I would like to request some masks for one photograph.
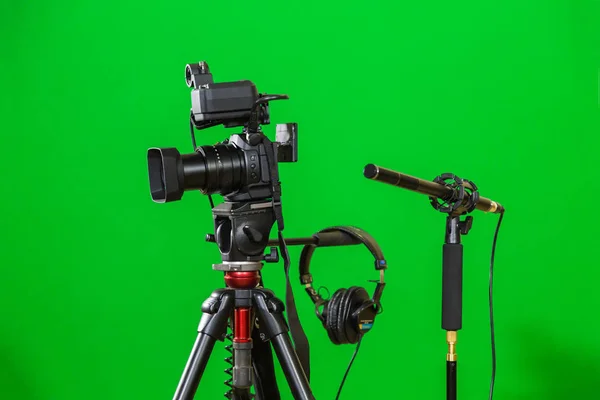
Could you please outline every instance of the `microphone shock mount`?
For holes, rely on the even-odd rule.
[[[450,173],[445,173],[435,178],[433,182],[439,184],[451,189],[451,195],[444,198],[429,196],[430,200],[433,207],[440,212],[455,215],[463,215],[474,211],[479,200],[479,193],[475,184],[471,181],[462,179],[455,175]]]

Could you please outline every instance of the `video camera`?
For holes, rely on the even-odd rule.
[[[214,83],[208,64],[203,61],[197,64],[187,64],[185,70],[186,84],[192,89],[190,124],[195,153],[181,155],[177,148],[150,148],[147,153],[150,188],[153,201],[160,203],[180,200],[186,190],[199,190],[206,195],[218,193],[224,196],[227,201],[247,201],[271,198],[274,185],[279,185],[277,162],[296,162],[298,158],[297,147],[297,123],[276,124],[276,142],[271,141],[261,132],[261,125],[270,124],[268,101],[288,99],[288,95],[265,95],[258,93],[256,86],[249,79],[234,82]],[[228,139],[213,146],[195,146],[194,128],[201,130],[221,124],[226,128],[243,126],[242,133],[233,135]]]

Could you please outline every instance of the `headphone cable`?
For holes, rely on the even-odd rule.
[[[347,377],[360,348],[361,343],[362,341],[363,335],[361,335],[357,343],[357,345],[354,352],[343,378],[337,393],[335,400],[338,400],[340,396],[342,390]]]
[[[497,239],[499,231],[504,214],[504,211],[500,215],[494,236],[492,247],[490,266],[489,281],[489,305],[490,321],[491,341],[492,363],[492,370],[490,387],[489,396],[489,400],[493,399],[494,386],[495,382],[496,368],[496,359],[495,336],[494,322],[493,311],[493,284],[494,262]]]

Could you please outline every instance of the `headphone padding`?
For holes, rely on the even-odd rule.
[[[346,292],[346,289],[338,289],[334,294],[327,304],[326,323],[326,329],[328,333],[330,340],[335,344],[342,344],[338,338],[337,321],[338,320],[339,308],[342,298]]]
[[[350,323],[349,318],[352,308],[352,301],[353,297],[356,291],[361,288],[353,286],[348,289],[345,294],[339,306],[338,319],[336,328],[338,332],[337,334],[339,338],[341,343],[349,343],[349,333],[348,324]]]

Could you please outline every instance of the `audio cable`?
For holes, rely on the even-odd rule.
[[[504,213],[505,212],[501,212],[499,217],[494,236],[491,255],[489,278],[489,304],[490,322],[491,342],[492,368],[489,395],[489,400],[493,399],[496,371],[496,357],[495,334],[493,306],[493,285],[494,267],[494,263],[497,240]]]
[[[347,377],[349,373],[351,368],[360,348],[361,343],[363,338],[362,334],[357,343],[355,350],[348,366],[345,373],[338,390],[335,400],[339,400],[341,393]]]

